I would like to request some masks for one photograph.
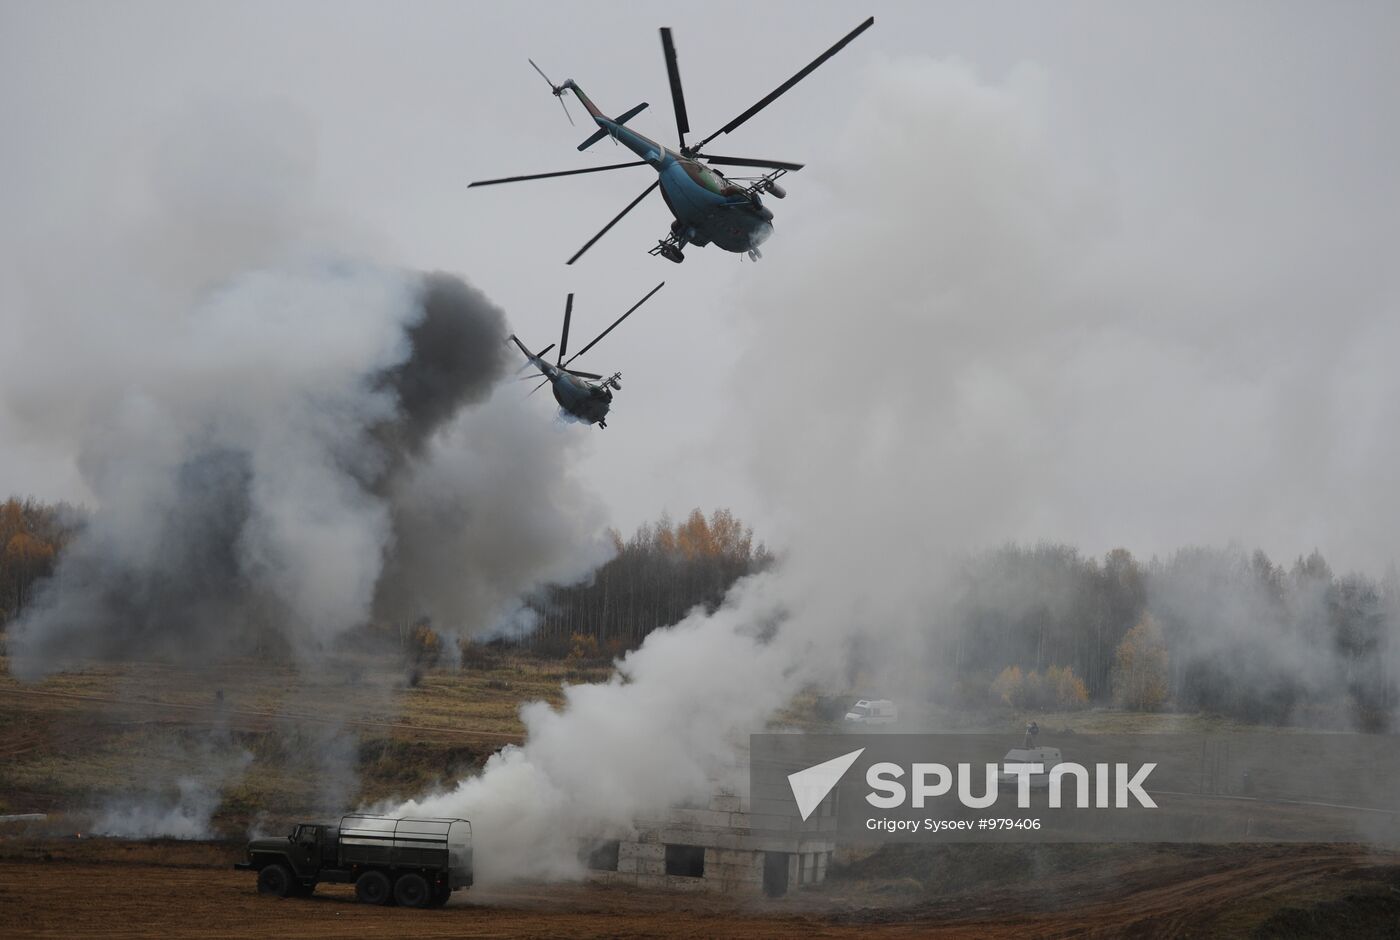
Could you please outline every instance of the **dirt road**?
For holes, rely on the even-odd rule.
[[[227,845],[83,840],[6,847],[0,862],[0,934],[17,937],[315,937],[756,937],[896,937],[1259,936],[1400,936],[1400,861],[1348,846],[1260,846],[1173,859],[1157,855],[1124,866],[1048,875],[1026,889],[994,889],[932,899],[862,882],[828,884],[777,900],[647,891],[591,884],[527,885],[460,891],[442,911],[377,908],[355,904],[348,886],[323,887],[314,898],[277,900],[257,895],[251,875],[229,869]]]

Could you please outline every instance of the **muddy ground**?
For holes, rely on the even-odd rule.
[[[807,888],[781,899],[727,897],[630,889],[586,883],[481,887],[459,892],[441,911],[374,908],[356,904],[349,886],[322,886],[312,898],[278,900],[257,895],[252,875],[231,869],[240,849],[234,843],[8,838],[0,842],[0,935],[19,937],[525,937],[786,936],[967,937],[1280,936],[1377,937],[1400,935],[1400,857],[1354,846],[1104,847],[899,847],[847,862],[826,885]]]

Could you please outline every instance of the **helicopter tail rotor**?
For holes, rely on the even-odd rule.
[[[545,80],[550,86],[552,93],[559,101],[571,125],[576,126],[574,121],[564,101],[565,86],[554,84],[532,59],[526,59],[529,63]]]

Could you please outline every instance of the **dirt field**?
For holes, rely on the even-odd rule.
[[[1352,846],[908,845],[841,852],[827,882],[775,900],[647,891],[585,883],[472,888],[441,910],[414,911],[356,905],[348,887],[324,887],[314,898],[278,900],[258,896],[252,876],[230,868],[254,824],[275,832],[282,820],[325,815],[300,749],[339,733],[350,743],[345,758],[360,791],[339,801],[415,793],[474,771],[497,748],[521,736],[517,706],[529,699],[560,700],[562,683],[601,678],[575,665],[507,658],[458,672],[434,671],[407,683],[401,674],[353,664],[342,676],[298,677],[288,669],[244,663],[194,677],[160,664],[87,665],[33,686],[19,683],[0,670],[0,813],[49,813],[43,824],[0,826],[0,937],[427,937],[886,936],[890,937],[1251,936],[1400,936],[1400,856]],[[170,780],[231,749],[249,755],[244,775],[229,782],[209,828],[223,841],[78,839],[106,803],[144,780]],[[1122,723],[1134,716],[1078,714],[1064,720]]]
[[[1176,850],[1150,846],[1044,852],[1031,847],[911,848],[873,856],[827,884],[776,900],[653,892],[590,884],[522,885],[459,891],[445,909],[415,911],[358,905],[347,886],[325,886],[312,899],[272,899],[257,895],[251,875],[230,870],[239,848],[227,843],[131,842],[104,839],[24,841],[0,841],[0,934],[17,937],[436,937],[875,936],[879,937],[1278,936],[1378,937],[1400,935],[1400,859],[1349,846],[1231,847]]]

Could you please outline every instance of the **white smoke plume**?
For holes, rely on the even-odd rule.
[[[202,102],[173,120],[127,168],[110,168],[109,204],[88,205],[80,218],[49,220],[55,230],[15,260],[14,327],[0,346],[0,403],[7,414],[7,445],[72,453],[92,501],[90,519],[6,638],[13,673],[35,679],[89,657],[172,660],[197,670],[274,640],[292,653],[299,670],[325,670],[345,633],[378,617],[406,623],[428,616],[444,635],[484,633],[543,584],[578,580],[609,555],[601,506],[569,471],[586,437],[561,434],[519,395],[492,394],[510,361],[505,314],[462,278],[367,260],[375,241],[316,204],[316,142],[304,117],[277,102]],[[226,773],[132,781],[142,796],[110,810],[103,824],[113,832],[184,835],[205,831],[219,793],[240,767],[219,763]],[[353,786],[354,741],[333,727],[303,757],[343,790],[323,795],[327,810],[342,810]],[[43,250],[61,241],[68,250],[61,264]],[[171,803],[169,780],[182,780]]]
[[[624,657],[608,683],[567,687],[561,711],[536,702],[521,710],[528,742],[493,755],[479,777],[463,780],[454,790],[387,809],[398,814],[463,816],[472,820],[478,875],[487,882],[512,877],[565,877],[578,873],[577,851],[583,839],[627,830],[637,814],[664,810],[675,801],[707,798],[716,780],[727,779],[734,769],[735,744],[771,711],[783,705],[805,673],[779,644],[767,642],[753,612],[766,609],[776,619],[761,578],[735,588],[730,603],[710,617],[698,611],[681,623],[652,633],[640,648]]]
[[[251,753],[228,747],[228,741],[215,739],[198,748],[191,756],[199,761],[198,769],[176,778],[173,787],[161,786],[150,792],[136,792],[108,802],[93,818],[89,831],[97,835],[125,838],[145,838],[156,836],[193,840],[208,839],[216,836],[210,822],[221,804],[225,788],[240,778],[252,761]]]

